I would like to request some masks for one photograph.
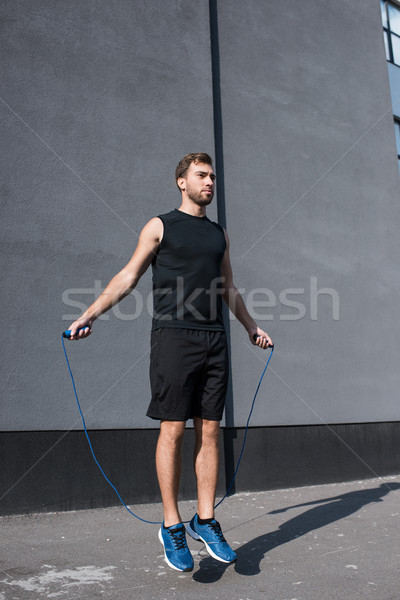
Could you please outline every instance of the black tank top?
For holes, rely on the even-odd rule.
[[[175,328],[185,328],[207,330],[224,330],[222,314],[222,301],[221,294],[223,287],[221,275],[221,264],[226,248],[226,244],[223,228],[206,217],[196,217],[176,209],[168,213],[159,216],[163,223],[164,229],[163,237],[152,263],[153,277],[153,313],[152,330],[162,327]]]

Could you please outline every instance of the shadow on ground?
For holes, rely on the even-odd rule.
[[[234,568],[237,573],[246,576],[252,576],[260,573],[260,563],[266,553],[279,546],[287,543],[308,533],[345,518],[357,512],[363,507],[371,503],[383,502],[382,498],[390,492],[400,489],[400,483],[394,482],[389,484],[385,483],[376,488],[349,492],[338,496],[325,498],[275,510],[266,514],[276,514],[283,513],[291,509],[305,506],[318,505],[285,522],[275,531],[263,534],[251,540],[236,550],[237,556],[237,562],[232,566],[217,562],[208,556],[200,561],[199,568],[193,575],[193,579],[201,583],[214,583],[220,579],[227,568]],[[246,522],[239,524],[244,527]]]

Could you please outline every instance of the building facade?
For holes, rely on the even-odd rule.
[[[278,2],[226,0],[179,1],[39,2],[3,1],[2,123],[3,295],[1,471],[0,514],[117,505],[118,499],[96,468],[84,435],[60,341],[61,332],[87,307],[133,254],[140,230],[150,218],[180,205],[173,177],[176,164],[187,152],[206,151],[216,158],[217,196],[208,215],[228,228],[235,281],[256,321],[272,336],[277,346],[256,402],[243,459],[235,484],[236,490],[260,490],[399,473],[400,416],[399,276],[400,38],[399,4],[374,0]],[[159,501],[153,458],[158,431],[145,414],[149,399],[148,367],[151,314],[151,273],[146,273],[133,293],[96,322],[90,339],[66,345],[83,411],[97,457],[127,503]],[[220,494],[227,488],[240,452],[252,399],[267,356],[250,345],[242,326],[225,315],[231,350],[231,380],[222,430]],[[191,470],[193,431],[189,428],[184,445],[182,497],[195,497],[195,484]]]

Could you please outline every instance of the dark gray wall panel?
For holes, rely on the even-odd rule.
[[[17,1],[2,2],[2,98],[0,105],[2,128],[2,273],[3,277],[2,312],[7,322],[2,335],[2,383],[3,387],[2,428],[6,430],[66,429],[80,426],[60,342],[60,334],[73,319],[64,315],[80,315],[81,309],[65,305],[61,295],[68,290],[81,288],[81,293],[70,293],[70,299],[89,305],[93,300],[96,279],[103,287],[132,256],[140,230],[151,217],[178,206],[179,200],[174,181],[175,164],[187,152],[205,150],[213,154],[211,68],[207,1],[188,4],[179,0],[142,2],[132,0],[69,2],[40,0],[32,3]],[[122,320],[111,314],[96,323],[90,340],[68,346],[89,427],[155,426],[144,414],[149,400],[148,369],[150,319],[146,310],[139,320]],[[134,314],[137,306],[133,297],[127,297],[120,306],[120,313]],[[146,298],[150,290],[151,277],[147,273],[137,290]]]
[[[233,0],[219,3],[218,14],[227,227],[231,237],[232,259],[236,284],[248,294],[255,288],[267,288],[275,294],[276,306],[257,310],[270,320],[258,320],[276,341],[276,350],[254,414],[254,424],[265,425],[358,422],[400,419],[398,363],[400,359],[398,310],[400,241],[397,230],[400,217],[398,169],[396,164],[391,103],[379,10],[375,1],[320,3],[311,0],[283,3]],[[228,425],[243,426],[265,356],[251,347],[240,324],[232,322],[233,417]],[[332,288],[339,299],[339,320],[333,319],[332,296],[320,293],[312,313],[311,285],[317,289]],[[287,298],[304,304],[304,317],[288,321],[300,312],[278,300],[280,293],[292,289]]]
[[[245,452],[232,491],[263,490],[352,480],[399,473],[400,463],[399,437],[400,423],[375,423],[347,425],[253,428],[247,437]],[[3,468],[0,472],[0,515],[103,507],[120,504],[115,492],[105,481],[92,458],[83,431],[0,432],[0,457]],[[142,502],[160,502],[160,496],[154,465],[154,452],[158,434],[157,430],[104,430],[90,432],[95,452],[108,476],[117,488],[123,499],[135,512],[135,504]],[[184,439],[180,498],[193,500],[196,496],[196,484],[192,468],[192,455],[195,433],[190,429]],[[229,437],[234,468],[237,462],[244,439],[244,429],[230,428],[224,430],[224,437]],[[220,500],[231,481],[232,473],[221,444],[221,466],[217,492]],[[229,498],[224,502],[225,509],[229,509]],[[12,454],[13,460],[6,460]]]

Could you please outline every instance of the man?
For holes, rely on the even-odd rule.
[[[154,309],[151,338],[150,376],[152,396],[147,415],[160,421],[160,431],[156,452],[156,467],[164,511],[164,521],[159,533],[168,566],[180,571],[193,570],[193,559],[186,542],[185,528],[178,509],[178,494],[181,466],[181,446],[187,420],[193,418],[195,433],[194,465],[197,481],[198,509],[186,530],[195,539],[203,541],[210,555],[224,563],[234,563],[236,555],[225,540],[219,524],[214,517],[214,510],[219,461],[219,434],[228,380],[228,366],[227,345],[222,316],[222,298],[247,331],[251,343],[264,349],[273,345],[269,335],[259,328],[250,315],[233,281],[229,255],[229,240],[226,230],[206,217],[206,208],[213,200],[215,177],[210,156],[204,153],[186,155],[177,166],[174,178],[183,198],[180,208],[151,219],[142,230],[137,247],[129,263],[113,278],[99,298],[70,327],[72,340],[90,336],[93,321],[131,292],[148,267],[152,263]]]

